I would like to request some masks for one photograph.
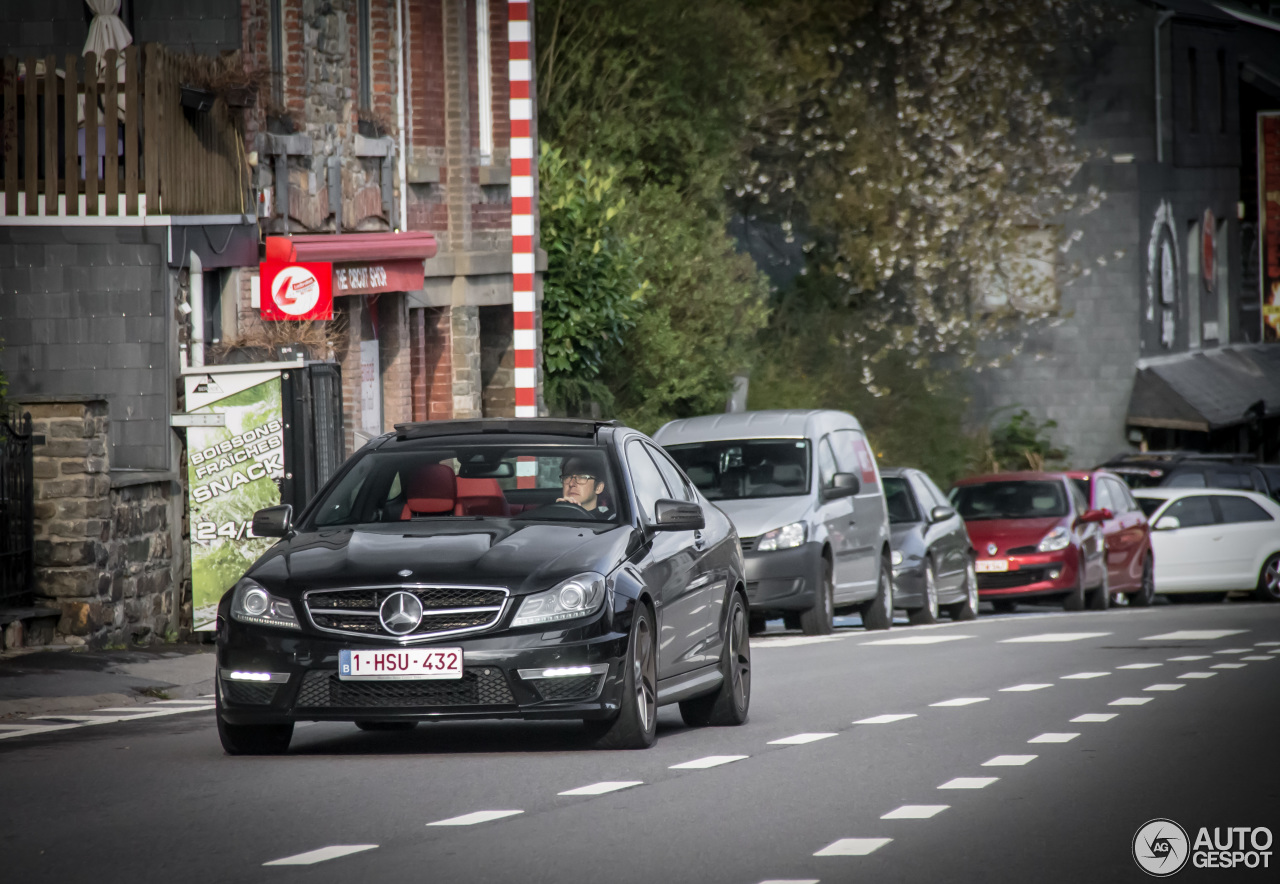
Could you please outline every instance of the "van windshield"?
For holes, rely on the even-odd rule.
[[[806,440],[788,439],[760,439],[756,440],[721,440],[669,446],[667,451],[708,500],[732,500],[806,495],[810,486],[810,457],[809,444]]]

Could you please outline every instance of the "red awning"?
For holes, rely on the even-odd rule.
[[[437,254],[437,244],[434,235],[428,232],[323,234],[266,237],[265,260],[289,263],[296,262],[367,263],[403,259],[429,259]]]

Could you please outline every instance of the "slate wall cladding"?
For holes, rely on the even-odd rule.
[[[135,43],[161,42],[175,50],[214,55],[241,48],[240,0],[132,0],[132,12],[125,16],[126,26],[130,27]],[[0,44],[3,54],[26,55],[81,53],[87,37],[89,18],[84,0],[0,0]]]
[[[170,342],[175,340],[165,272],[166,229],[146,227],[35,227],[1,226],[0,231],[0,324],[4,341],[0,364],[8,376],[11,396],[63,394],[102,396],[109,404],[111,463],[116,470],[166,470],[171,467],[169,415],[172,409]]]

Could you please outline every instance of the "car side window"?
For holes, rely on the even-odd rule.
[[[697,502],[696,493],[687,479],[665,453],[661,449],[645,444],[645,448],[652,457],[668,486],[673,492],[675,499],[691,502]]]
[[[922,483],[931,494],[934,499],[935,505],[951,507],[951,504],[947,496],[932,480],[927,474],[920,473],[919,477]]]
[[[1183,498],[1172,503],[1164,512],[1162,516],[1173,516],[1178,518],[1180,524],[1182,528],[1205,526],[1215,524],[1216,520],[1210,498],[1206,496],[1196,496]]]
[[[1166,485],[1166,487],[1185,488],[1202,488],[1207,487],[1205,477],[1202,472],[1188,472],[1174,475]]]
[[[909,475],[910,485],[912,492],[922,511],[926,514],[938,505],[945,505],[938,502],[934,497],[932,492],[923,481],[921,476],[915,475]]]
[[[627,460],[638,505],[647,524],[655,523],[656,500],[673,497],[660,472],[640,440],[631,440],[626,447]]]
[[[1113,514],[1121,511],[1117,505],[1113,500],[1108,485],[1105,481],[1094,481],[1094,507],[1097,509],[1105,509],[1110,510]]]
[[[1128,487],[1122,482],[1112,479],[1107,480],[1111,492],[1112,500],[1120,507],[1123,512],[1132,512],[1138,509],[1137,503],[1129,492]]]
[[[1214,496],[1224,523],[1240,523],[1273,521],[1273,517],[1255,502],[1243,497],[1232,495]]]
[[[828,437],[823,437],[818,444],[818,464],[820,487],[829,488],[832,484],[834,475],[838,470],[836,460]]]
[[[1074,501],[1078,513],[1083,513],[1089,509],[1088,501],[1078,485],[1073,481],[1067,479],[1066,485]]]

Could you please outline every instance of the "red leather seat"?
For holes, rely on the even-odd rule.
[[[511,516],[511,509],[496,478],[457,478],[457,502],[455,514],[462,516]]]
[[[406,486],[406,503],[402,511],[401,520],[408,520],[415,516],[430,515],[452,515],[455,511],[457,492],[457,480],[452,468],[444,464],[427,464],[410,477]]]

